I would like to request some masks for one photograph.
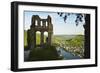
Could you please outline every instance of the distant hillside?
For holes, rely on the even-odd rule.
[[[72,39],[76,37],[77,36],[82,36],[83,37],[85,35],[55,35],[52,37],[57,38],[64,40]]]
[[[61,44],[69,46],[82,46],[82,45],[84,42],[84,35],[54,35],[53,38],[53,43],[55,44],[59,44],[57,45]]]

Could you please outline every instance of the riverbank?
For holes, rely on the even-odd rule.
[[[58,49],[57,47],[57,50],[60,56],[62,56],[64,60],[68,60],[71,59],[69,60],[74,59],[81,59],[81,57],[79,56],[74,55],[70,52],[67,51],[63,48],[59,47]]]

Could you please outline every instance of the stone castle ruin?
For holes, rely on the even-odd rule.
[[[53,29],[53,25],[51,21],[52,21],[50,16],[48,15],[47,19],[42,19],[37,15],[33,15],[31,20],[31,24],[30,28],[27,33],[27,38],[28,48],[31,49],[35,48],[37,46],[36,43],[36,32],[39,31],[40,33],[40,40],[41,38],[40,42],[40,46],[42,46],[44,43],[44,32],[47,32],[48,33],[48,37],[46,39],[46,44],[47,44],[51,45],[52,41]]]

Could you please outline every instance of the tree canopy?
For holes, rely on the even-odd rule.
[[[85,21],[85,15],[87,14],[77,13],[69,13],[57,12],[58,15],[63,18],[64,22],[66,23],[67,18],[71,15],[76,15],[76,18],[75,21],[77,27],[81,21],[82,23],[84,19]]]

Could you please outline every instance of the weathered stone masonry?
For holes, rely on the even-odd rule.
[[[47,19],[42,19],[37,15],[33,15],[32,17],[31,24],[30,28],[27,33],[28,37],[27,35],[28,39],[27,37],[28,47],[30,49],[32,49],[36,47],[36,32],[39,31],[40,31],[41,35],[40,39],[41,37],[40,44],[41,45],[45,44],[44,43],[44,33],[45,31],[48,32],[48,38],[47,36],[48,40],[48,41],[45,42],[50,45],[51,45],[52,41],[53,30],[53,26],[51,21],[52,21],[50,16],[48,15]]]

